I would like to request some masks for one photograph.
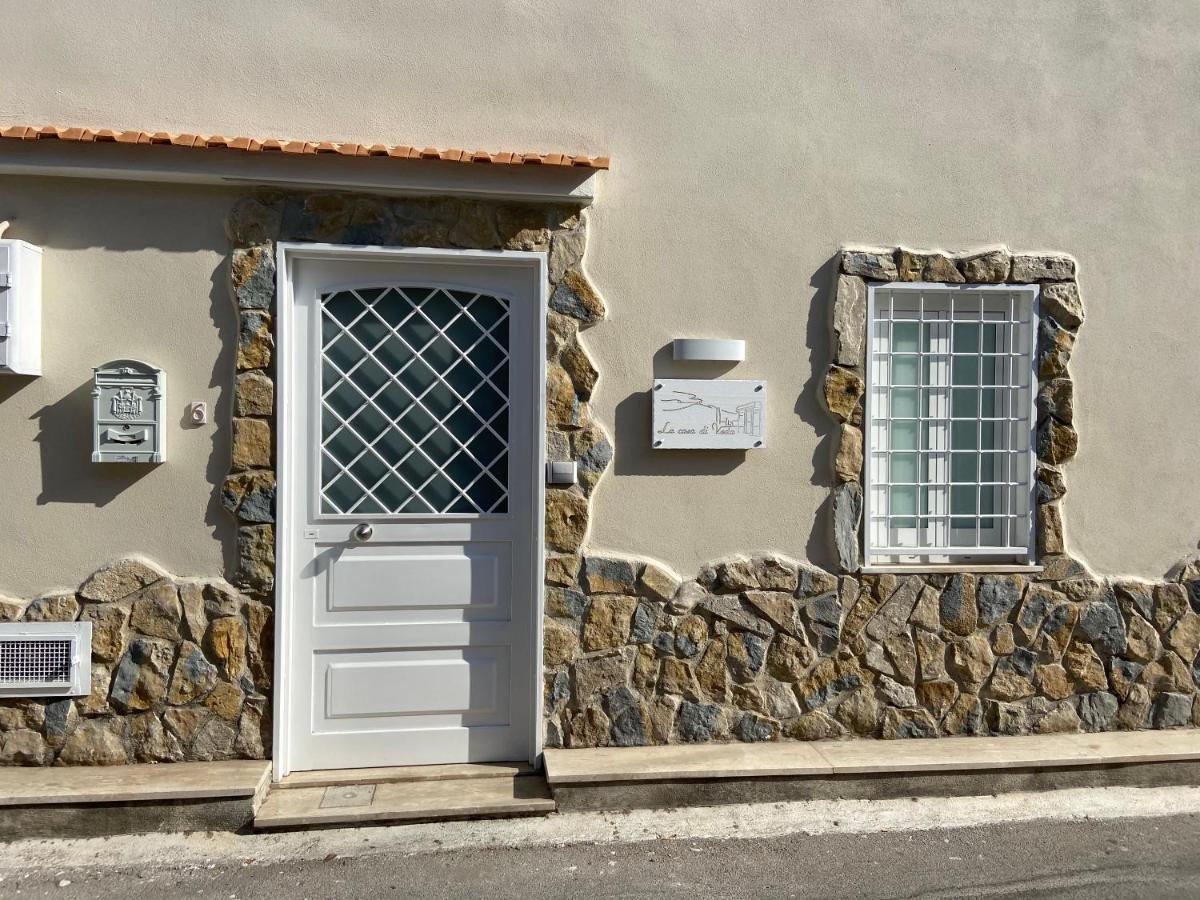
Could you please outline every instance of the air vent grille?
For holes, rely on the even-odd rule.
[[[0,640],[0,685],[7,686],[54,685],[69,686],[72,679],[72,643],[71,639],[15,640]]]

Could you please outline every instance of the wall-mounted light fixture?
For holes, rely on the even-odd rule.
[[[673,358],[677,361],[722,361],[737,362],[744,361],[746,357],[745,341],[737,339],[676,338],[673,342]]]

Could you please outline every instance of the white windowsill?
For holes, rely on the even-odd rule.
[[[887,565],[861,566],[859,570],[861,574],[1023,574],[1036,574],[1044,570],[1040,565],[1010,564],[897,564]]]

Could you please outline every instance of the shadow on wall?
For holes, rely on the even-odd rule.
[[[808,465],[809,482],[827,489],[810,525],[805,552],[806,559],[830,571],[835,569],[837,557],[833,539],[832,518],[833,459],[837,448],[837,425],[825,410],[820,395],[826,371],[834,355],[830,339],[835,283],[838,270],[838,257],[835,253],[810,277],[809,284],[813,291],[805,327],[805,344],[809,351],[807,364],[810,375],[795,403],[794,411],[801,420],[810,425],[820,438]]]
[[[157,466],[109,463],[99,464],[91,462],[93,409],[92,382],[88,380],[57,401],[41,408],[32,418],[39,423],[38,441],[42,479],[42,489],[37,501],[41,505],[52,503],[74,503],[103,507],[130,486],[150,474]]]

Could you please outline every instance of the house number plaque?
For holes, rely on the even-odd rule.
[[[660,379],[654,382],[652,393],[652,447],[656,449],[753,449],[765,447],[766,439],[766,386],[765,382],[748,380]]]

